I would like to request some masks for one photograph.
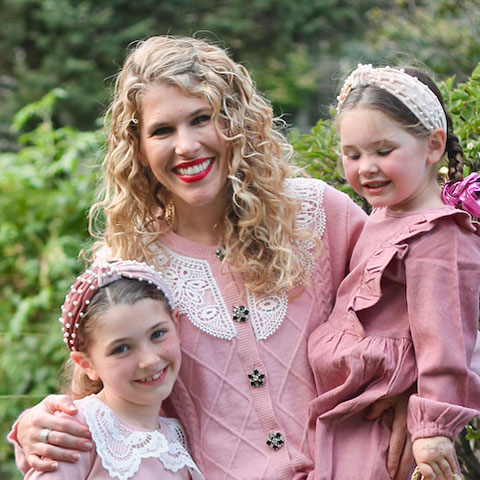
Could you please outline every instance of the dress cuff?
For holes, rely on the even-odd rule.
[[[444,436],[449,438],[453,441],[464,427],[474,418],[480,415],[477,410],[434,400],[422,398],[417,395],[412,395],[409,400],[408,408],[407,427],[414,441],[419,438],[425,438],[437,436]]]

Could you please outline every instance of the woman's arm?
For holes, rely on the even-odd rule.
[[[78,451],[89,451],[92,447],[91,437],[87,426],[71,416],[77,414],[77,409],[70,397],[63,395],[50,395],[39,404],[22,414],[9,436],[10,441],[16,446],[15,451],[17,464],[24,474],[29,466],[40,471],[51,471],[57,468],[56,461],[76,462],[79,457]],[[48,437],[48,443],[42,442],[40,438],[40,432],[47,427],[52,430]],[[68,415],[59,415],[60,411]]]

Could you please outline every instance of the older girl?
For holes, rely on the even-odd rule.
[[[73,480],[130,479],[204,479],[184,446],[185,435],[176,420],[158,416],[162,403],[170,394],[180,369],[181,357],[177,312],[173,307],[171,294],[163,278],[151,267],[135,261],[118,261],[111,263],[98,264],[78,277],[68,292],[62,310],[62,334],[73,364],[78,366],[71,393],[79,412],[76,417],[89,426],[96,448],[89,452],[82,452],[77,464],[62,462],[54,472],[40,472],[30,469],[25,478],[29,480],[45,480],[66,479]],[[51,431],[45,428],[40,435],[47,441]]]

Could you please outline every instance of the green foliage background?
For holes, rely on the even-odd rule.
[[[480,67],[476,66],[480,60],[480,1],[468,0],[295,0],[251,0],[246,8],[245,0],[193,0],[128,2],[124,0],[0,0],[0,11],[2,15],[0,73],[0,307],[0,436],[4,437],[19,412],[57,389],[56,374],[67,354],[59,332],[59,306],[73,277],[84,267],[77,253],[88,243],[87,212],[92,201],[100,171],[104,139],[97,120],[104,110],[111,78],[122,63],[129,42],[154,34],[192,34],[214,38],[228,46],[235,58],[249,68],[258,85],[272,101],[276,110],[292,123],[291,138],[298,155],[298,161],[312,175],[323,179],[349,194],[367,210],[362,200],[354,195],[338,168],[337,137],[329,116],[332,101],[341,78],[359,61],[377,63],[415,63],[436,71],[457,131],[466,153],[465,173],[480,169]],[[471,452],[479,450],[478,431],[457,444],[466,480],[480,479],[480,465]],[[0,442],[0,478],[21,479],[12,462],[12,448]]]

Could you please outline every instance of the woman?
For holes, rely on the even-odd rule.
[[[307,357],[307,340],[311,331],[329,316],[337,287],[347,270],[349,255],[365,221],[365,214],[347,197],[317,179],[295,178],[297,171],[289,165],[293,151],[275,124],[270,104],[258,94],[246,70],[213,44],[191,38],[155,37],[139,43],[129,55],[117,79],[114,97],[109,112],[109,146],[105,161],[105,196],[91,211],[91,225],[100,211],[105,213],[106,230],[95,250],[98,257],[145,260],[160,269],[170,285],[179,312],[183,357],[182,369],[168,405],[164,405],[167,415],[179,417],[186,430],[192,455],[207,479],[279,479],[306,478],[313,466],[306,434],[308,407],[316,392]],[[50,414],[56,410],[73,411],[69,398],[51,397],[19,419],[18,438],[27,453],[26,459],[34,468],[53,469],[56,463],[39,457],[75,461],[74,449],[83,447],[88,436],[84,427]],[[389,465],[394,472],[404,441],[400,427],[400,440],[394,440]],[[408,457],[397,476],[402,479],[409,465]],[[48,436],[39,433],[46,428],[52,430]],[[396,417],[400,425],[404,420],[403,414]],[[15,429],[10,439],[17,439]]]

